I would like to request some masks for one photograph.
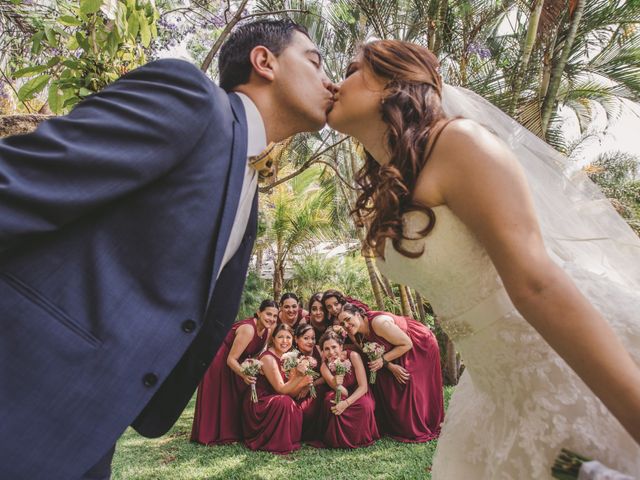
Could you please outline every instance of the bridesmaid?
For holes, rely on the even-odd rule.
[[[326,392],[326,386],[324,378],[319,373],[320,367],[322,363],[322,357],[319,349],[316,343],[316,337],[314,329],[311,324],[300,324],[295,332],[295,341],[297,350],[303,355],[313,357],[316,362],[315,369],[319,376],[313,382],[317,394],[314,398],[310,394],[310,388],[306,387],[298,394],[296,401],[303,411],[303,419],[302,440],[309,440],[320,439],[321,433],[320,417],[323,399]]]
[[[345,295],[339,291],[334,289],[326,290],[322,297],[322,304],[329,316],[329,324],[339,324],[338,320],[338,316],[344,304],[350,303],[360,308],[366,312],[371,310],[368,305],[361,301]]]
[[[304,324],[304,318],[309,313],[305,311],[300,304],[298,297],[293,293],[288,292],[283,294],[280,299],[280,310],[278,318],[278,323],[283,323],[288,325],[294,330],[302,320]]]
[[[234,443],[242,439],[241,416],[240,407],[244,393],[249,385],[256,382],[256,378],[243,375],[240,368],[240,363],[249,357],[256,357],[266,345],[270,330],[275,327],[278,310],[278,304],[272,300],[264,300],[254,318],[243,320],[234,324],[200,383],[198,390],[191,436],[191,440],[205,445]]]
[[[249,392],[244,395],[242,423],[246,446],[253,450],[262,450],[280,454],[286,454],[299,449],[301,445],[303,414],[302,409],[293,399],[314,380],[302,371],[296,369],[291,372],[291,378],[287,380],[280,361],[282,355],[291,349],[293,341],[293,331],[287,324],[278,324],[273,332],[271,346],[261,355],[263,375],[259,376],[256,383],[258,402],[254,403],[251,399]]]
[[[312,326],[315,333],[316,339],[320,338],[330,324],[327,313],[322,302],[323,293],[315,293],[310,298],[308,308],[309,313],[305,321]]]
[[[365,342],[376,342],[384,346],[385,352],[381,358],[368,362],[369,370],[378,372],[373,389],[376,400],[376,415],[381,432],[399,441],[406,442],[425,442],[437,438],[444,416],[442,378],[441,373],[439,347],[434,335],[426,326],[415,320],[385,312],[371,311],[365,313],[360,308],[348,303],[342,306],[339,319],[361,350]]]
[[[321,367],[321,372],[329,387],[334,389],[325,395],[322,422],[324,429],[323,442],[310,442],[316,446],[326,446],[332,448],[356,448],[370,445],[380,438],[375,418],[375,400],[368,388],[367,377],[363,362],[358,352],[343,350],[341,337],[335,331],[329,330],[319,339],[325,360]],[[328,363],[339,358],[350,360],[352,368],[339,383],[329,368]],[[342,398],[340,402],[335,404],[335,388],[340,388],[342,392]]]

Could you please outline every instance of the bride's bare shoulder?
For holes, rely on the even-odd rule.
[[[461,118],[451,121],[441,132],[431,151],[424,168],[419,176],[414,194],[414,198],[418,203],[433,206],[446,203],[448,185],[452,178],[464,181],[474,181],[484,176],[489,172],[505,169],[511,171],[518,168],[515,158],[507,146],[497,137],[486,128],[473,120]]]

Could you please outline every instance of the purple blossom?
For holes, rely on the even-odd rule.
[[[469,53],[478,55],[481,59],[486,59],[491,58],[491,52],[486,46],[481,43],[477,42],[471,42],[467,48],[467,52]]]

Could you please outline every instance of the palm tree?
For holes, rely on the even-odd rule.
[[[269,242],[273,257],[274,268],[273,291],[274,298],[279,298],[284,284],[285,274],[285,268],[292,255],[301,248],[312,245],[318,240],[325,239],[331,227],[331,222],[328,214],[329,204],[327,197],[318,187],[316,180],[318,176],[317,168],[310,168],[289,182],[277,186],[266,201],[265,216],[267,226],[265,235]]]

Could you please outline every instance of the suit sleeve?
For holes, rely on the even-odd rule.
[[[179,60],[159,60],[133,71],[98,93],[84,100],[70,114],[43,122],[33,133],[0,139],[0,252],[26,236],[55,230],[89,212],[124,196],[148,184],[169,171],[185,158],[197,143],[206,128],[213,101],[213,83],[193,65]]]

